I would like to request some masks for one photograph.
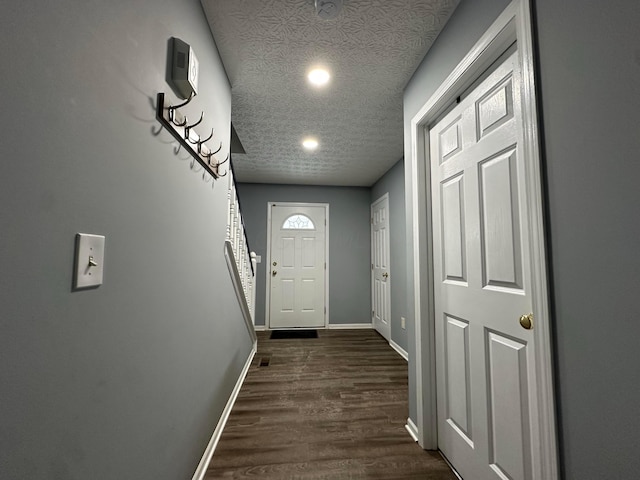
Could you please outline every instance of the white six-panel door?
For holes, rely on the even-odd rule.
[[[502,479],[523,480],[532,478],[532,460],[536,447],[531,440],[531,431],[536,421],[531,405],[535,402],[535,349],[533,332],[521,326],[520,317],[531,313],[530,266],[524,160],[519,144],[521,136],[519,79],[517,53],[513,53],[477,86],[451,111],[431,129],[429,135],[432,192],[438,431],[438,446],[462,477],[468,480]]]
[[[270,281],[269,328],[312,328],[325,326],[326,222],[326,206],[296,205],[284,205],[274,204],[270,206],[271,218],[270,260],[269,271]]]
[[[391,286],[390,271],[389,219],[389,198],[387,193],[371,205],[372,262],[372,322],[375,329],[389,341],[391,337],[390,316],[390,290]]]

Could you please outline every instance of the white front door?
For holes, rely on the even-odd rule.
[[[270,290],[269,328],[316,328],[325,326],[326,227],[326,206],[320,205],[270,204],[271,227],[269,276]]]
[[[371,208],[372,266],[372,320],[374,328],[388,341],[390,340],[390,268],[389,223],[389,203],[388,194],[385,195],[372,204]]]
[[[463,478],[470,480],[502,479],[519,480],[533,479],[532,466],[537,447],[532,440],[532,431],[538,423],[536,416],[536,348],[533,332],[521,316],[531,314],[532,308],[528,207],[525,177],[527,169],[521,146],[520,76],[516,52],[511,54],[431,129],[429,135],[432,189],[434,282],[436,343],[438,446]]]

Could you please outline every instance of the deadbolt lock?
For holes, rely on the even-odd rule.
[[[273,263],[273,266],[277,266],[277,262],[275,260]]]
[[[533,315],[531,312],[530,314],[526,314],[521,316],[519,320],[522,327],[528,330],[532,329],[533,327]]]

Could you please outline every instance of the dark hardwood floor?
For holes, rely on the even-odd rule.
[[[208,469],[205,479],[237,478],[290,479],[406,479],[455,480],[455,476],[437,453],[423,451],[411,438],[404,427],[408,415],[407,392],[407,363],[374,330],[320,330],[318,339],[271,340],[267,332],[259,332],[257,353]]]

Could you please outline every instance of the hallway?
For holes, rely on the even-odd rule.
[[[373,330],[358,330],[319,330],[319,338],[303,339],[271,340],[268,332],[258,332],[258,350],[205,477],[209,479],[227,478],[302,479],[403,479],[416,478],[437,480],[456,479],[438,453],[423,451],[411,438],[404,427],[408,413],[407,394],[407,363]]]

